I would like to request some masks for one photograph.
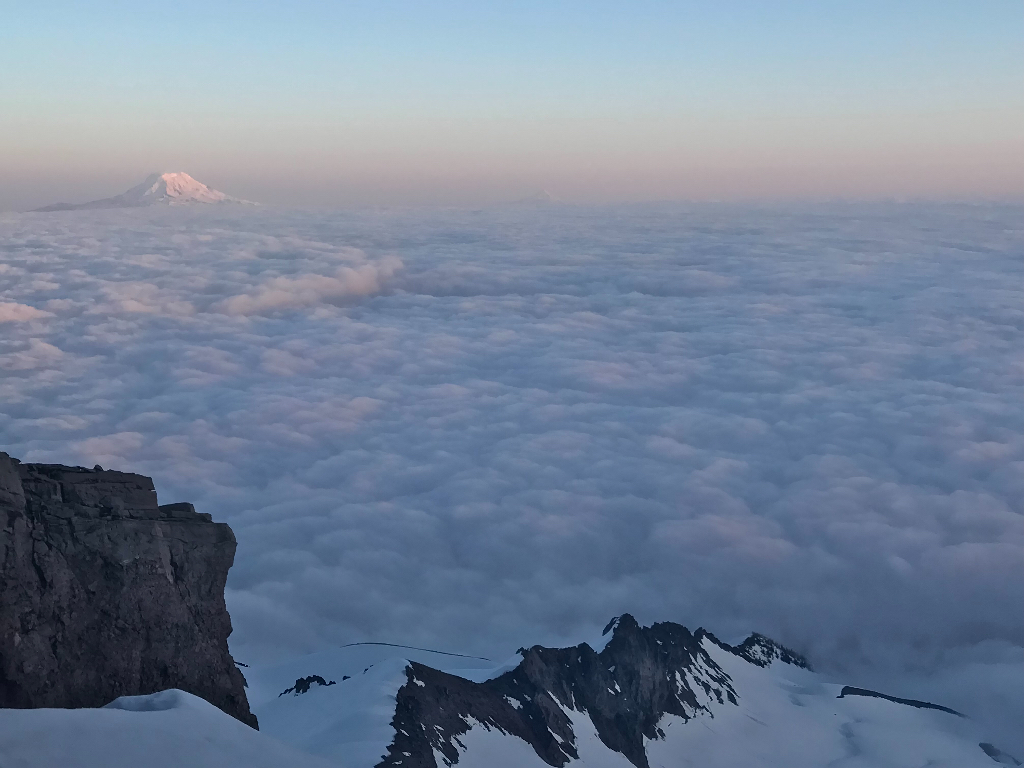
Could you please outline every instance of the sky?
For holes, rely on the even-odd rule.
[[[234,527],[240,550],[227,587],[236,657],[256,662],[366,639],[500,657],[522,644],[574,642],[620,613],[707,627],[729,640],[756,629],[793,646],[843,681],[944,703],[988,719],[1024,755],[1024,579],[1024,382],[1021,364],[1024,165],[1024,4],[1013,2],[459,2],[0,2],[0,448],[23,460],[103,465],[153,475],[163,502],[188,500]],[[156,171],[179,171],[263,207],[29,214],[31,207],[115,196]],[[571,205],[496,205],[546,193]]]
[[[796,649],[837,681],[951,706],[996,729],[991,741],[1024,756],[1024,420],[1022,212],[1019,204],[687,204],[304,211],[225,207],[0,214],[0,448],[23,460],[115,468],[153,476],[161,502],[189,501],[234,528],[239,545],[225,595],[234,627],[230,648],[238,660],[252,665],[358,641],[392,642],[502,659],[521,646],[577,644],[621,613],[709,629],[728,641],[758,630]]]
[[[62,2],[30,3],[2,0],[0,9],[0,210],[22,210],[59,201],[79,202],[120,193],[154,171],[184,171],[230,194],[282,206],[469,204],[514,200],[545,190],[566,201],[598,203],[623,201],[875,198],[998,199],[1024,196],[1024,6],[1015,0],[976,2],[837,2],[724,0],[720,2],[363,2]]]

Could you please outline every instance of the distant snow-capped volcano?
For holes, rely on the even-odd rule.
[[[117,196],[79,204],[60,203],[36,209],[40,212],[87,209],[140,207],[154,205],[214,204],[222,203],[255,204],[251,202],[229,196],[198,181],[186,173],[180,172],[153,174],[140,184]]]

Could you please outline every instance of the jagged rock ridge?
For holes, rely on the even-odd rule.
[[[23,464],[0,452],[0,571],[4,587],[0,596],[0,708],[100,707],[121,696],[149,694],[174,687],[195,694],[255,728],[257,724],[246,699],[243,678],[227,650],[231,625],[224,601],[224,585],[237,548],[232,530],[186,503],[159,505],[151,478],[128,473],[44,464]]]
[[[788,657],[806,668],[804,658],[757,634],[735,649],[700,628],[694,634],[679,624],[665,622],[642,628],[628,613],[609,624],[604,633],[614,633],[600,653],[585,643],[571,648],[552,649],[539,646],[520,650],[524,660],[513,670],[480,684],[413,662],[408,667],[408,683],[398,691],[394,722],[396,737],[381,765],[408,768],[436,768],[435,750],[451,765],[460,760],[456,740],[476,723],[519,737],[530,744],[546,764],[560,768],[578,757],[572,724],[563,707],[587,712],[603,745],[625,756],[636,768],[650,768],[643,741],[665,737],[658,724],[666,714],[688,721],[699,713],[710,713],[709,704],[738,703],[731,679],[701,645],[705,637],[742,658],[766,659]]]

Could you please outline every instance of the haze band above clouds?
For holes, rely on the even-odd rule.
[[[774,210],[717,206],[315,214],[194,210],[0,216],[0,432],[3,449],[26,460],[100,464],[154,475],[162,501],[190,500],[234,527],[240,544],[228,594],[236,656],[244,661],[359,640],[384,640],[495,657],[534,642],[573,642],[626,609],[646,621],[672,619],[730,636],[755,628],[806,651],[825,670],[929,670],[944,703],[1020,724],[1024,587],[1024,395],[1021,212],[1015,207],[892,205]]]

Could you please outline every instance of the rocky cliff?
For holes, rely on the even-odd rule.
[[[120,472],[41,464],[23,464],[0,452],[0,691],[0,708],[99,707],[118,697],[176,688],[198,695],[244,723],[257,727],[244,693],[244,682],[227,649],[231,625],[224,601],[224,586],[237,547],[231,529],[185,503],[159,505],[151,478]]]

